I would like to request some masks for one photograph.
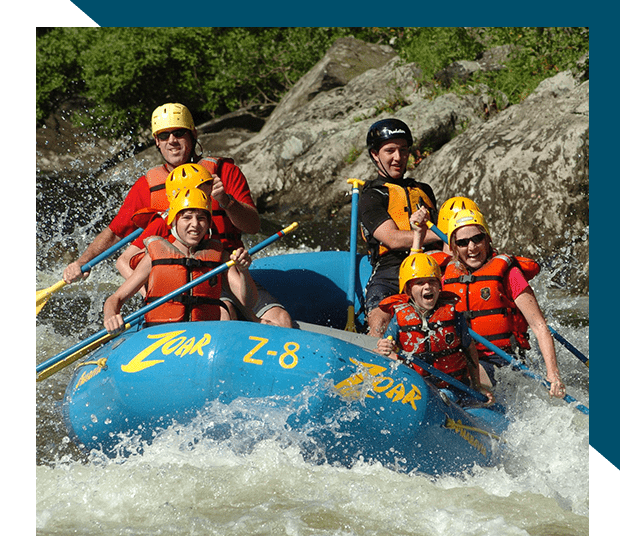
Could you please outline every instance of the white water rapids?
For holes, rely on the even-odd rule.
[[[475,469],[462,475],[433,478],[423,475],[398,473],[381,465],[361,462],[350,469],[306,463],[282,416],[251,413],[265,403],[214,403],[189,426],[175,426],[157,438],[144,452],[119,461],[94,453],[82,457],[67,435],[59,408],[71,371],[70,367],[36,385],[36,535],[68,535],[345,536],[466,536],[589,535],[589,419],[565,402],[549,398],[543,387],[506,367],[499,374],[498,398],[506,405],[513,422],[505,435],[509,450],[500,466]],[[36,320],[37,364],[101,329],[101,309],[104,300],[120,283],[112,258],[94,268],[90,279],[55,293]],[[83,249],[120,201],[111,197],[105,210],[95,216],[87,214],[102,197],[95,191],[93,200],[82,201],[77,218],[59,205],[39,217],[37,236],[37,290],[54,284],[75,252]],[[589,346],[588,298],[571,296],[548,288],[545,271],[533,283],[544,312],[553,327],[587,355]],[[588,406],[588,368],[556,342],[558,360],[569,394]],[[222,442],[208,438],[208,427],[217,421],[230,424],[230,437]],[[542,374],[540,355],[534,346],[528,366]],[[42,189],[38,195],[41,211],[48,208]],[[265,253],[273,254],[287,249],[273,246]],[[77,248],[63,242],[68,237],[77,240]]]

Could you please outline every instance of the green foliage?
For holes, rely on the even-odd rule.
[[[575,69],[577,61],[589,50],[589,28],[577,27],[528,27],[524,28],[509,27],[505,28],[489,28],[488,36],[492,46],[514,44],[517,48],[506,64],[506,69],[497,73],[491,73],[484,77],[484,82],[493,89],[504,93],[511,104],[519,103],[534,91],[541,81],[562,71]]]
[[[166,102],[177,101],[189,106],[198,122],[255,103],[277,102],[284,93],[289,88],[322,57],[336,38],[347,34],[346,28],[56,28],[37,38],[37,122],[40,123],[64,101],[76,101],[85,108],[78,116],[80,123],[113,135],[148,126],[153,109]]]
[[[165,102],[178,101],[188,106],[198,122],[253,104],[275,102],[324,55],[335,39],[349,35],[368,42],[391,44],[405,62],[414,62],[421,68],[423,81],[439,90],[440,86],[434,79],[435,73],[456,60],[473,60],[491,46],[510,44],[516,47],[504,71],[474,75],[470,83],[482,82],[507,95],[512,104],[529,95],[542,79],[569,68],[588,50],[589,28],[430,28],[374,28],[255,28],[37,28],[37,124],[41,123],[67,101],[75,108],[74,119],[86,127],[114,136],[149,127],[152,110]],[[402,99],[377,100],[377,107],[400,108]]]
[[[446,28],[438,27],[420,27],[418,28],[403,28],[398,39],[399,53],[403,59],[409,62],[415,62],[421,70],[424,80],[432,80],[435,73],[457,60],[473,60],[484,51],[484,44],[468,28],[460,27]]]
[[[589,51],[589,28],[573,27],[474,27],[470,28],[403,28],[394,38],[401,57],[408,62],[415,62],[422,71],[424,81],[441,93],[444,89],[433,79],[437,71],[458,60],[476,60],[484,51],[496,46],[513,45],[513,50],[508,60],[504,62],[505,69],[497,72],[481,73],[472,77],[470,83],[484,83],[493,90],[504,93],[511,104],[519,103],[533,91],[541,81],[562,71],[575,68],[577,60]]]

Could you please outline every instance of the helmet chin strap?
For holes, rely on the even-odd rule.
[[[190,246],[182,239],[180,237],[178,234],[176,226],[176,221],[175,219],[175,223],[171,228],[171,232],[172,234],[175,238],[177,240],[188,249],[190,253],[192,252],[193,248]]]
[[[396,180],[391,177],[380,158],[379,159],[378,154],[376,158],[371,156],[371,158],[380,175],[390,180]],[[398,180],[403,178],[404,177],[400,177]]]

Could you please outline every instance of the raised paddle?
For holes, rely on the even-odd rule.
[[[359,185],[364,185],[366,181],[350,178],[346,182],[353,185],[352,190],[351,222],[350,229],[350,258],[349,279],[348,292],[347,296],[348,300],[348,312],[347,321],[344,331],[356,332],[355,321],[354,301],[355,295],[355,287],[357,256],[357,231],[358,211]]]
[[[70,348],[47,360],[36,367],[37,381],[43,380],[72,363],[81,357],[118,335],[110,335],[106,329],[102,330]],[[125,330],[138,323],[138,319],[153,309],[201,283],[225,271],[236,263],[231,259],[205,274],[193,280],[131,314],[125,318]],[[248,254],[253,255],[298,227],[298,222],[292,224],[249,249]]]
[[[81,267],[81,272],[84,273],[89,272],[91,268],[118,250],[138,237],[143,232],[143,228],[139,228],[103,252]],[[61,289],[68,284],[63,280],[61,280],[49,288],[40,290],[36,292],[36,314],[38,315],[49,299],[51,294]]]

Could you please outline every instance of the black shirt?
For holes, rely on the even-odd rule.
[[[376,229],[391,217],[388,212],[389,198],[389,188],[382,185],[390,183],[411,187],[417,187],[426,194],[434,205],[435,210],[431,209],[431,221],[436,222],[436,198],[430,185],[418,182],[411,178],[405,178],[398,180],[379,177],[374,180],[366,183],[360,195],[359,204],[359,212],[363,235],[367,241],[372,267],[399,267],[403,259],[409,254],[409,250],[392,250],[379,257],[379,242],[372,235]]]

